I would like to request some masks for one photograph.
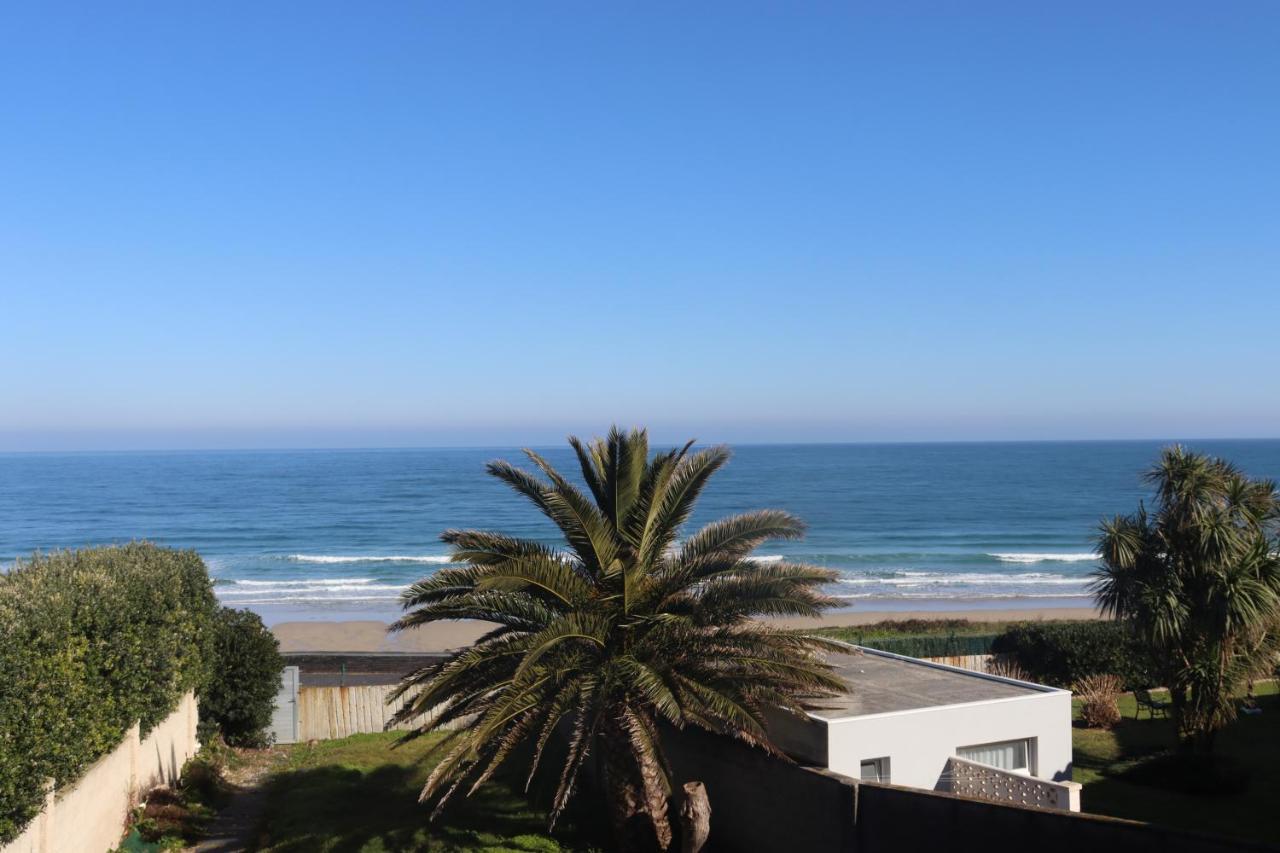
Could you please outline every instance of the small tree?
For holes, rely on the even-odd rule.
[[[1094,591],[1102,611],[1124,620],[1151,651],[1156,673],[1170,690],[1173,714],[1184,749],[1204,753],[1211,752],[1216,732],[1236,715],[1232,695],[1254,674],[1269,669],[1280,646],[1280,563],[1276,533],[1280,518],[1280,503],[1273,482],[1248,478],[1227,461],[1189,452],[1178,446],[1167,449],[1146,478],[1157,488],[1154,512],[1141,505],[1137,513],[1103,522],[1099,542],[1103,565],[1095,575]]]
[[[209,681],[200,699],[200,718],[201,739],[206,741],[214,734],[220,732],[229,745],[257,747],[267,744],[266,730],[269,725],[284,663],[278,649],[278,642],[258,615],[248,610],[237,610],[223,607],[217,617],[213,659]]]

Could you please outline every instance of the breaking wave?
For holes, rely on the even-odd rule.
[[[448,564],[452,562],[451,558],[447,555],[319,555],[293,554],[286,558],[294,562],[324,564],[383,563],[409,563]]]
[[[987,555],[1001,562],[1014,563],[1069,562],[1077,562],[1096,561],[1100,559],[1100,555],[1095,553],[1015,553],[991,553]]]

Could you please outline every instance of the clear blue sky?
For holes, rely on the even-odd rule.
[[[1280,436],[1280,5],[1274,2],[870,3],[156,3],[7,4],[0,14],[0,347],[0,449],[539,443],[620,423],[648,422],[661,437],[735,441]]]

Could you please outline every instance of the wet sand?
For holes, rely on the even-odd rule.
[[[491,623],[468,621],[440,622],[390,635],[386,633],[387,623],[379,620],[352,620],[348,621],[297,621],[276,623],[272,628],[284,652],[323,651],[371,652],[419,652],[446,651],[470,645],[492,627]],[[822,626],[862,625],[887,620],[926,619],[968,619],[974,621],[1029,621],[1100,618],[1100,614],[1091,607],[1026,607],[1014,609],[839,611],[827,614],[819,619],[781,619],[772,621],[786,627],[812,628]]]

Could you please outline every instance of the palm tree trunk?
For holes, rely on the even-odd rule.
[[[646,809],[642,788],[626,734],[613,722],[606,723],[598,740],[601,771],[617,849],[622,853],[647,853],[657,847],[652,823]]]
[[[710,830],[711,809],[704,784],[699,781],[684,783],[684,800],[680,809],[682,841],[681,853],[700,853],[707,840]]]

